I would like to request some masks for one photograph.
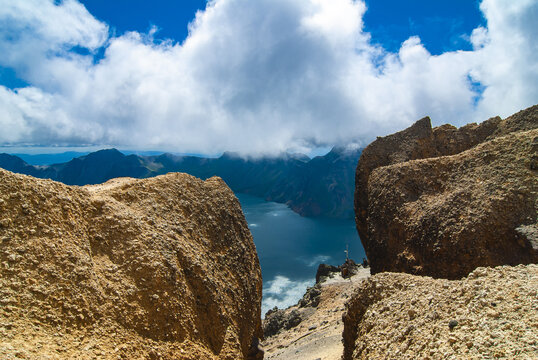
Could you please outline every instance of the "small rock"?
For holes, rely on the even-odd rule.
[[[18,260],[18,256],[15,254],[11,254],[7,257],[8,261],[15,262]]]
[[[448,325],[451,330],[455,328],[458,324],[458,321],[456,320],[451,320]]]
[[[492,309],[490,309],[487,311],[487,315],[490,317],[497,319],[500,317],[500,313]]]
[[[415,326],[411,325],[409,325],[405,331],[404,334],[407,335],[413,331],[414,329],[415,331]]]

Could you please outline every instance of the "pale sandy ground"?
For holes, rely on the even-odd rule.
[[[321,301],[317,308],[308,308],[298,309],[308,317],[296,327],[278,334],[265,340],[263,344],[265,351],[265,359],[278,360],[339,360],[343,354],[342,334],[343,328],[342,317],[346,302],[357,286],[370,275],[370,270],[361,268],[358,274],[349,279],[344,279],[338,275],[329,279],[322,284]],[[287,309],[288,313],[299,307],[294,306]]]

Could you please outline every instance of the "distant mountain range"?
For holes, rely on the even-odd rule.
[[[227,183],[234,192],[243,193],[286,204],[294,211],[304,216],[313,217],[349,218],[354,217],[353,206],[355,168],[361,153],[361,149],[351,150],[341,147],[335,147],[328,154],[311,159],[305,155],[289,154],[278,157],[269,157],[254,159],[245,159],[234,153],[225,153],[219,158],[209,158],[164,154],[152,156],[126,155],[115,149],[102,150],[78,157],[63,163],[48,165],[30,165],[19,157],[7,154],[0,154],[0,167],[10,171],[29,175],[40,178],[47,178],[71,185],[84,185],[101,183],[116,177],[146,178],[170,172],[184,172],[203,179],[218,175]]]

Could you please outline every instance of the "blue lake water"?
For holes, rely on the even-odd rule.
[[[346,245],[349,249],[349,256],[357,262],[361,262],[365,254],[356,230],[354,220],[345,220],[310,218],[302,217],[289,209],[286,205],[272,202],[268,202],[256,197],[242,194],[236,194],[241,204],[255,243],[260,261],[262,271],[264,291],[262,305],[262,316],[269,309],[275,306],[282,308],[295,304],[303,295],[307,286],[312,286],[315,282],[315,276],[318,265],[324,263],[339,265],[344,262]]]

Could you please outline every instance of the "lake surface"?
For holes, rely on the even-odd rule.
[[[283,308],[295,304],[303,295],[307,286],[312,286],[315,282],[315,276],[318,265],[324,263],[339,265],[345,261],[345,250],[347,245],[349,249],[349,256],[357,262],[361,262],[365,254],[356,230],[354,220],[325,219],[301,217],[283,204],[268,202],[260,198],[242,194],[236,194],[241,204],[255,243],[260,261],[263,279],[263,286],[262,317],[269,308],[276,306]]]

